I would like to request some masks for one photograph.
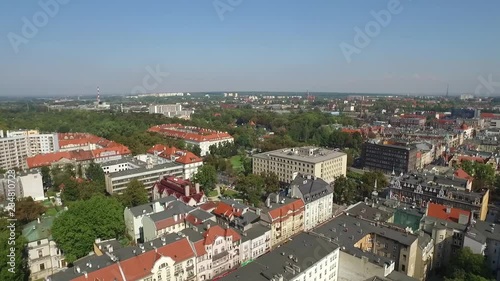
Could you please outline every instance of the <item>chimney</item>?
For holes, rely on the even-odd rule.
[[[452,207],[448,206],[446,208],[446,213],[449,214],[451,213],[451,208]]]
[[[279,193],[277,193],[275,198],[275,202],[278,203],[279,203]]]
[[[199,192],[200,194],[200,184],[199,183],[195,183],[195,187],[197,195]]]
[[[37,218],[37,222],[39,225],[41,221],[39,217]]]
[[[298,176],[298,172],[294,172],[292,175],[292,180],[296,180],[294,179]]]
[[[188,196],[186,197],[190,196],[190,189],[189,191],[190,187],[189,185],[185,185],[184,190],[185,188],[185,196]]]
[[[268,196],[268,198],[266,200],[266,207],[270,208],[271,205],[270,200],[270,196]]]

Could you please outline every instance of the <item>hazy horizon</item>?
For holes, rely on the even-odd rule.
[[[482,97],[500,95],[500,37],[496,36],[500,22],[500,2],[492,0],[478,2],[466,1],[451,1],[433,2],[404,0],[350,1],[319,0],[313,3],[297,0],[241,0],[237,1],[219,0],[195,3],[181,0],[141,2],[123,1],[41,0],[40,2],[16,1],[0,1],[0,9],[10,11],[0,18],[0,61],[0,96],[63,96],[94,95],[98,85],[102,95],[123,95],[153,92],[302,92],[362,93],[413,95],[444,95],[448,89],[450,95],[478,93]]]

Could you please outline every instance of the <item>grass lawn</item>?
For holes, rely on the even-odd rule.
[[[232,157],[231,156],[230,160],[234,170],[237,171],[242,170],[243,168],[241,158],[241,156],[237,155]]]
[[[56,208],[54,207],[47,209],[46,213],[44,213],[48,216],[55,216],[57,213],[58,212]]]
[[[218,196],[218,194],[217,190],[213,190],[209,192],[207,196],[208,197],[213,197]]]
[[[239,192],[229,189],[227,189],[223,194],[223,196],[233,198],[240,198],[241,200],[241,194]]]

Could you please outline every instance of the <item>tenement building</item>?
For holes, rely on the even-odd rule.
[[[330,185],[320,178],[312,177],[313,176],[298,175],[290,185],[289,195],[293,198],[301,198],[305,204],[305,223],[304,230],[307,231],[321,223],[324,222],[332,217],[333,209],[333,191]]]
[[[489,190],[480,193],[476,192],[471,192],[467,190],[467,180],[462,179],[455,177],[449,177],[431,174],[406,174],[392,179],[388,189],[388,198],[404,203],[413,205],[417,207],[424,207],[430,202],[441,204],[464,210],[471,211],[474,217],[480,220],[485,220],[488,212]]]
[[[253,173],[258,174],[265,172],[274,172],[278,177],[281,182],[289,183],[293,181],[297,173],[315,176],[321,178],[328,183],[333,182],[335,178],[342,175],[345,176],[347,168],[347,156],[345,153],[314,147],[300,147],[298,148],[288,148],[256,154],[252,156],[253,162]]]

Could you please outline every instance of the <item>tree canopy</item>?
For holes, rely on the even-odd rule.
[[[477,162],[469,161],[463,161],[461,164],[461,168],[471,176],[474,178],[473,185],[473,189],[476,190],[484,188],[491,188],[495,181],[495,169],[490,165]]]
[[[16,213],[15,211],[16,218],[21,224],[25,224],[32,221],[37,219],[41,215],[46,212],[47,208],[39,202],[35,202],[32,197],[28,197],[20,199],[16,202]]]
[[[205,193],[206,195],[216,187],[217,179],[217,172],[214,166],[213,166],[209,164],[206,164],[200,167],[199,167],[197,172],[194,176],[193,182],[198,183],[199,183]]]
[[[450,261],[450,263],[446,270],[445,277],[445,281],[471,281],[469,280],[485,281],[494,280],[494,279],[483,255],[477,254],[472,253],[471,249],[467,247],[463,248],[458,250],[458,251]]]
[[[333,187],[334,190],[333,193],[334,202],[338,204],[351,204],[355,202],[358,198],[357,193],[357,187],[356,183],[353,179],[342,176],[340,176],[335,179]]]
[[[22,236],[21,229],[22,228],[19,224],[15,226],[14,230],[15,232],[15,237],[10,240],[10,228],[8,228],[10,224],[5,218],[0,218],[0,280],[26,281],[29,280],[29,269],[27,263],[27,258],[24,249],[26,242],[25,238]],[[12,247],[15,251],[10,251]]]
[[[119,195],[118,199],[124,207],[133,207],[144,204],[149,202],[149,198],[148,193],[143,183],[140,182],[136,179],[134,179],[128,183],[126,188],[123,194]]]
[[[54,239],[57,244],[65,253],[66,261],[71,262],[88,254],[92,249],[93,244],[96,238],[107,239],[123,237],[125,228],[124,223],[123,212],[124,208],[115,198],[98,195],[87,200],[78,201],[71,205],[69,209],[56,218],[52,228],[52,232]]]

